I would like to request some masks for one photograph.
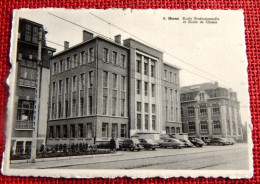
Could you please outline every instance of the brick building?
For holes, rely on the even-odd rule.
[[[48,126],[48,135],[47,142],[49,145],[58,144],[86,143],[93,144],[108,141],[113,137],[122,139],[133,136],[159,138],[159,133],[165,133],[165,123],[167,120],[167,126],[176,126],[181,127],[180,120],[180,104],[178,100],[173,101],[179,94],[179,69],[175,67],[163,63],[163,53],[132,39],[127,39],[122,42],[120,35],[115,36],[115,42],[99,36],[95,36],[87,31],[83,31],[83,42],[69,48],[69,43],[65,41],[65,50],[53,56],[51,65],[52,69],[50,81],[49,115]],[[168,119],[164,119],[163,109],[166,101],[161,93],[166,86],[169,98],[167,107],[168,109]],[[167,78],[163,79],[163,77],[166,70]]]
[[[47,127],[46,122],[47,122],[48,106],[46,102],[48,101],[48,94],[45,90],[49,87],[49,66],[50,58],[55,50],[55,49],[48,47],[45,42],[45,33],[43,25],[33,22],[29,20],[20,18],[19,20],[16,62],[16,68],[14,68],[16,84],[15,87],[15,94],[13,110],[14,121],[12,122],[11,145],[12,154],[30,154],[32,143],[33,131],[35,127],[38,127],[37,141],[39,146],[40,144],[45,143],[46,131]],[[42,99],[39,102],[38,98]],[[37,112],[41,111],[41,113]]]
[[[188,86],[181,88],[181,110],[183,126],[183,131],[188,133],[189,137],[198,137],[204,140],[209,138],[216,137],[231,137],[237,140],[243,140],[241,119],[240,116],[240,110],[239,103],[237,99],[237,93],[225,88],[219,87],[218,83],[205,83],[196,85]]]

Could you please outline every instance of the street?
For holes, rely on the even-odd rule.
[[[170,148],[166,149],[160,148],[155,151],[148,151],[144,150],[139,152],[123,151],[119,151],[115,154],[107,155],[106,156],[80,159],[72,159],[56,161],[48,161],[33,163],[10,164],[10,168],[47,169],[52,169],[56,168],[63,169],[170,169],[175,170],[179,169],[186,170],[248,170],[248,155],[247,144],[234,144],[236,145],[222,146],[205,146],[201,148],[192,148],[174,149]]]

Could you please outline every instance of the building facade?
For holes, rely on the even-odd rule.
[[[15,72],[16,83],[15,88],[15,98],[13,114],[15,120],[12,122],[11,149],[12,154],[30,154],[33,140],[33,130],[37,127],[37,138],[38,146],[45,142],[47,123],[46,125],[48,112],[47,110],[48,106],[46,102],[48,101],[48,94],[45,90],[49,87],[49,82],[50,70],[49,65],[50,59],[55,49],[47,47],[45,40],[45,33],[43,25],[21,18],[19,22],[17,46],[16,67]]]
[[[218,83],[205,83],[196,85],[188,86],[181,88],[181,113],[183,125],[183,131],[187,133],[189,137],[198,137],[204,140],[214,137],[231,137],[238,141],[243,140],[241,119],[240,116],[240,110],[239,103],[237,99],[237,94],[230,89],[219,87]]]
[[[83,42],[70,48],[65,41],[65,50],[57,54],[52,58],[50,84],[49,113],[47,142],[49,145],[60,144],[85,143],[92,144],[109,141],[112,137],[122,139],[134,136],[139,136],[155,138],[161,133],[165,133],[165,121],[163,111],[164,105],[162,91],[166,86],[169,90],[169,99],[171,90],[173,95],[179,95],[179,69],[163,63],[163,53],[145,45],[132,39],[128,39],[121,42],[121,35],[115,36],[115,42],[99,36],[95,36],[87,31],[83,31]],[[177,119],[175,114],[180,114],[180,101],[173,101],[171,106],[169,100],[169,117],[167,121],[168,126],[180,126],[180,115]],[[166,69],[172,76],[164,80],[162,77]],[[172,115],[170,106],[174,109]]]

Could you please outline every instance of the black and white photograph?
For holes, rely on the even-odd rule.
[[[134,178],[159,177],[165,178],[174,177],[214,177],[249,178],[253,176],[252,144],[251,133],[252,128],[249,103],[246,48],[243,10],[156,10],[110,9],[105,10],[85,9],[74,10],[64,9],[20,9],[13,12],[10,55],[11,70],[7,82],[9,89],[8,110],[6,124],[6,142],[2,170],[4,175],[79,178],[103,177],[110,178],[127,176]]]

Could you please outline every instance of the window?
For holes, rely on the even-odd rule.
[[[116,65],[117,63],[117,52],[113,51],[112,54],[112,64]]]
[[[117,74],[113,74],[112,76],[114,77],[112,77],[113,83],[113,88],[116,89],[117,87]]]
[[[141,81],[139,80],[137,80],[137,94],[141,94]]]
[[[149,71],[148,70],[148,58],[146,57],[144,57],[144,75],[148,75]]]
[[[155,84],[151,84],[151,89],[152,97],[155,97]]]
[[[211,105],[213,106],[213,115],[217,115],[221,113],[220,112],[219,106],[220,105],[216,104]]]
[[[62,80],[59,80],[58,94],[61,95],[62,93]]]
[[[207,121],[202,121],[200,124],[201,129],[201,133],[208,133],[208,125]]]
[[[68,134],[67,133],[67,125],[63,125],[63,138],[67,138]]]
[[[24,129],[29,128],[33,128],[33,124],[34,108],[34,101],[30,101],[22,100],[19,99],[18,101],[17,114],[17,123],[16,128],[20,128]]]
[[[66,65],[66,69],[69,70],[70,68],[70,57],[67,57],[66,63],[67,61]]]
[[[169,80],[167,81],[172,82],[172,72],[169,72]]]
[[[60,138],[60,126],[58,126],[60,125],[56,126],[56,136],[54,137],[59,138]]]
[[[167,88],[165,86],[165,98],[167,101],[167,96],[168,92],[167,94]]]
[[[76,88],[77,76],[73,76],[72,87],[72,91],[75,92],[76,90]]]
[[[89,63],[93,62],[94,60],[94,48],[89,48]]]
[[[151,64],[151,77],[155,77],[155,61],[152,61]]]
[[[84,98],[81,97],[80,100],[80,116],[83,116],[84,114]]]
[[[154,104],[152,104],[152,113],[156,113],[156,105]]]
[[[148,96],[148,82],[146,82],[144,83],[145,93],[144,91],[145,96]]]
[[[56,82],[53,82],[52,85],[52,96],[56,96]]]
[[[92,138],[92,123],[88,123],[86,124],[87,132],[86,130],[87,136],[87,138]]]
[[[125,91],[125,76],[121,76],[121,90],[124,91]]]
[[[147,103],[143,104],[145,105],[145,112],[148,113],[149,109],[149,104]]]
[[[141,112],[141,102],[137,102],[137,111]]]
[[[217,91],[213,90],[215,91],[212,91],[212,95],[213,99],[215,97],[217,97]]]
[[[53,63],[53,74],[56,74],[57,72],[57,63],[55,63],[57,62]]]
[[[92,96],[89,96],[89,114],[92,115],[93,111],[93,107]]]
[[[232,125],[233,135],[236,135],[236,126],[234,121],[232,121]]]
[[[216,121],[213,121],[213,133],[220,133],[221,131],[221,126],[220,121],[216,120],[218,121],[214,120]]]
[[[59,72],[63,72],[63,60],[60,60],[60,65],[59,63],[60,68],[59,66]]]
[[[75,126],[76,125],[72,124],[70,126],[70,138],[75,138]]]
[[[31,149],[32,141],[26,141],[25,148],[25,154],[29,155],[31,153]]]
[[[227,121],[227,125],[226,123],[227,129],[227,134],[230,135],[231,134],[230,123],[228,119]]]
[[[107,138],[108,136],[108,123],[102,123],[102,137]]]
[[[39,36],[39,31],[38,27],[33,27],[32,41],[33,43],[38,44],[39,38],[38,40]]]
[[[124,137],[122,138],[126,137],[126,124],[121,124],[120,137]]]
[[[152,130],[155,130],[156,128],[156,116],[153,115],[152,118]]]
[[[50,126],[49,131],[49,138],[54,138],[54,127],[52,126]]]
[[[25,27],[25,41],[31,42],[31,28],[32,30],[31,25],[27,24],[26,24]]]
[[[178,80],[177,75],[178,74],[174,73],[174,80],[175,84],[178,84]]]
[[[70,111],[68,101],[67,99],[65,102],[65,116],[66,118],[70,116]]]
[[[65,83],[65,92],[66,94],[69,93],[69,78],[66,78]]]
[[[109,61],[108,49],[106,48],[104,48],[103,51],[103,62],[104,62],[108,63]]]
[[[81,138],[83,137],[83,124],[78,124],[78,137]]]
[[[166,129],[166,134],[170,134],[170,127],[167,126]]]
[[[126,56],[122,54],[121,55],[121,59],[120,57],[121,63],[121,67],[126,68]]]
[[[175,132],[175,127],[171,127],[171,133],[174,134]]]
[[[80,76],[80,90],[84,90],[85,88],[85,75],[83,72]]]
[[[82,51],[80,54],[80,65],[87,63],[86,62],[85,51]]]
[[[125,114],[125,99],[121,99],[121,116],[123,117]]]
[[[141,73],[141,55],[137,54],[136,57],[136,71],[139,73]]]
[[[168,106],[166,104],[165,109],[165,116],[167,117],[165,117],[167,121],[168,119]]]
[[[176,133],[180,133],[180,127],[177,127],[176,129]]]
[[[58,102],[58,118],[62,118],[62,111],[61,102]]]
[[[170,91],[170,101],[173,101],[173,92],[171,88]]]
[[[107,88],[108,86],[108,72],[107,71],[103,71],[103,88]]]
[[[148,130],[149,124],[149,115],[145,115],[145,129]]]
[[[164,70],[164,80],[167,80],[167,70]]]
[[[115,116],[116,114],[116,102],[117,100],[114,96],[112,99],[112,116]]]
[[[205,101],[205,97],[204,93],[200,93],[199,96],[200,101]]]
[[[94,83],[94,80],[93,82],[94,78],[94,72],[93,71],[89,71],[89,86],[90,88],[93,87]]]
[[[118,136],[118,124],[112,123],[112,133],[111,131],[112,135],[111,135],[113,138],[117,138]]]
[[[189,108],[188,106],[188,116],[190,117],[194,117],[195,115],[195,113],[194,106],[190,106]]]
[[[141,114],[137,114],[137,129],[140,130],[141,130]]]
[[[107,113],[107,96],[103,96],[103,115],[106,115]]]
[[[36,68],[28,68],[27,66],[23,66],[21,65],[19,69],[19,85],[30,87],[36,87],[36,77],[37,73]],[[26,60],[27,63],[30,60]]]
[[[52,119],[55,119],[56,117],[56,107],[55,103],[52,103],[52,110],[51,108],[52,112]]]
[[[73,68],[76,67],[77,67],[78,61],[78,57],[76,53],[73,57]]]
[[[189,122],[188,127],[189,125],[189,133],[195,133],[196,127],[195,126],[195,122]]]
[[[76,99],[73,99],[72,102],[72,114],[74,118],[76,115]]]
[[[206,116],[207,114],[207,108],[205,104],[203,104],[199,106],[200,117],[201,116]]]

